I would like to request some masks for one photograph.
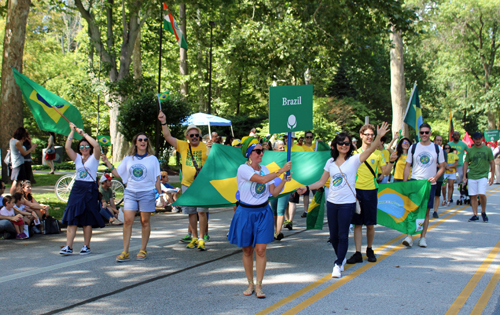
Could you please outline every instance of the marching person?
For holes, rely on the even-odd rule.
[[[136,257],[137,260],[145,260],[147,256],[147,245],[150,237],[151,229],[150,221],[151,213],[155,212],[155,193],[154,189],[161,192],[160,179],[160,165],[145,133],[139,133],[134,136],[132,140],[133,144],[116,170],[103,153],[103,161],[115,177],[121,177],[124,184],[127,184],[124,194],[124,203],[123,248],[122,253],[116,257],[116,262],[125,262],[130,260],[129,249],[130,242],[134,220],[137,211],[139,211],[142,229],[142,239],[141,248]],[[163,206],[166,205],[162,195],[160,196]]]
[[[71,160],[75,162],[76,174],[75,179],[62,220],[63,224],[67,224],[67,240],[66,245],[60,250],[60,254],[64,256],[73,254],[73,242],[77,231],[77,227],[83,227],[84,237],[84,244],[79,255],[86,255],[91,253],[90,244],[93,227],[104,227],[105,224],[100,214],[98,199],[98,188],[96,178],[100,155],[100,148],[97,141],[77,127],[72,123],[70,123],[71,131],[65,144],[66,151]],[[75,130],[84,138],[78,142],[79,153],[76,153],[71,147],[73,137]]]
[[[290,170],[292,162],[288,162],[277,172],[271,173],[266,166],[261,165],[264,150],[255,137],[248,137],[243,143],[241,149],[242,154],[248,160],[237,169],[237,180],[240,197],[236,211],[232,219],[228,236],[230,243],[243,248],[243,263],[248,282],[248,288],[242,293],[249,296],[255,291],[257,298],[265,298],[266,296],[262,290],[262,283],[266,266],[266,245],[274,240],[274,222],[273,213],[269,205],[268,199],[270,193],[274,196],[278,196],[287,181],[291,181],[291,175],[285,178],[275,187],[274,182],[275,178]],[[255,250],[256,256],[256,267],[257,281],[254,285],[253,276],[253,254]]]
[[[330,241],[337,256],[332,273],[332,277],[337,278],[341,278],[341,273],[344,269],[348,247],[349,228],[356,209],[356,194],[355,185],[358,168],[365,162],[380,144],[380,139],[388,132],[388,125],[385,121],[380,128],[377,126],[377,136],[370,146],[366,147],[364,151],[353,155],[355,148],[352,142],[352,136],[345,132],[339,133],[332,142],[331,158],[326,163],[323,174],[319,181],[305,187],[300,187],[296,190],[301,194],[305,193],[308,189],[313,190],[322,188],[330,176],[330,186],[327,197],[327,216],[330,233]]]

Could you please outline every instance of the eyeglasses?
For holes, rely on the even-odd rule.
[[[350,142],[346,141],[347,142],[338,142],[337,145],[342,146],[350,146]]]
[[[200,134],[190,134],[189,136],[190,138],[197,137],[198,139],[199,135]]]
[[[167,178],[167,176],[161,176],[161,178]]]
[[[410,144],[410,142],[408,141],[403,141],[402,144]]]
[[[365,134],[367,133],[363,134],[365,137],[373,137],[376,135],[372,134]]]
[[[308,138],[309,139],[314,137],[312,136],[307,136],[304,138]]]
[[[260,149],[256,149],[252,150],[252,152],[256,152],[258,155],[263,154],[264,150]]]
[[[90,147],[90,145],[80,145],[79,148],[82,149],[89,149]]]
[[[148,138],[138,138],[137,141],[142,142],[148,142]]]
[[[447,150],[451,150],[451,147],[446,147],[443,149]]]
[[[420,131],[420,133],[419,131],[420,135],[425,135],[423,134],[427,135],[430,134],[430,131]]]

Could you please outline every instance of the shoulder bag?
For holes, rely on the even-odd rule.
[[[189,143],[189,149],[191,156],[193,165],[195,168],[196,172],[194,176],[194,178],[195,180],[197,176],[200,172],[202,167],[198,167],[197,163],[192,152],[191,146]]]
[[[339,170],[340,171],[342,176],[346,182],[349,188],[353,194],[356,200],[356,207],[355,212],[356,214],[360,214],[361,213],[361,209],[359,201],[356,196],[356,195],[350,186],[348,182],[348,181],[345,176],[341,170],[340,166],[338,166]]]

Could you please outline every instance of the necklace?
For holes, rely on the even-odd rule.
[[[135,155],[138,159],[142,159],[146,157],[148,155],[147,151],[145,154],[141,155],[137,153]]]

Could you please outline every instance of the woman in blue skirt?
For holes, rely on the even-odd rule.
[[[264,276],[266,264],[266,245],[274,240],[274,222],[273,213],[267,201],[270,193],[274,196],[278,196],[284,186],[285,182],[291,180],[290,176],[283,180],[275,187],[274,182],[275,178],[290,170],[292,162],[288,162],[277,172],[271,173],[266,166],[260,165],[264,152],[262,147],[254,137],[249,137],[243,141],[241,149],[244,157],[248,158],[247,162],[238,168],[237,177],[237,182],[240,195],[238,206],[232,219],[228,236],[229,242],[243,248],[243,263],[248,282],[248,288],[242,293],[249,296],[255,291],[258,298],[266,297],[262,290],[262,281]],[[255,249],[256,255],[256,265],[257,281],[255,286],[253,279],[253,253]]]
[[[100,209],[98,201],[98,187],[96,181],[97,170],[100,157],[100,148],[97,141],[77,127],[72,123],[70,123],[71,131],[65,144],[66,151],[71,160],[75,162],[76,172],[75,179],[62,220],[63,224],[67,224],[67,245],[60,250],[60,254],[64,256],[73,254],[73,243],[76,233],[78,227],[83,227],[84,237],[84,244],[79,255],[91,254],[90,243],[93,227],[104,227],[105,224],[100,214]],[[75,130],[84,138],[78,144],[79,153],[76,153],[71,147],[73,137]]]

